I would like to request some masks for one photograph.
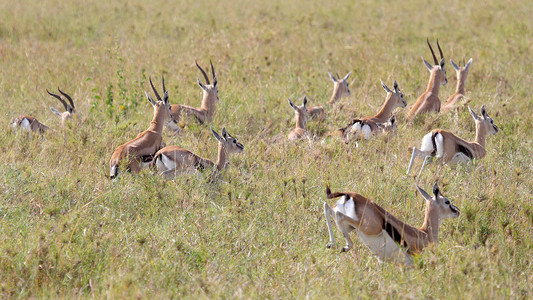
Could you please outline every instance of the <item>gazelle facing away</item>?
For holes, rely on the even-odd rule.
[[[465,92],[465,85],[469,69],[472,62],[472,58],[465,64],[463,59],[463,67],[457,65],[450,59],[451,64],[456,71],[457,79],[457,84],[455,93],[451,95],[441,109],[441,112],[445,113],[448,112],[455,107],[461,99],[465,98],[464,94]]]
[[[307,98],[308,97],[304,96],[303,103],[301,106],[296,106],[289,98],[288,100],[289,104],[293,109],[295,113],[296,126],[288,135],[288,139],[291,141],[295,141],[305,137],[307,137],[306,125],[307,121]]]
[[[392,262],[412,266],[412,261],[410,255],[420,253],[428,244],[437,243],[440,224],[443,219],[458,217],[460,213],[458,208],[451,204],[449,199],[441,194],[436,182],[433,188],[433,197],[427,194],[424,190],[417,186],[416,187],[426,201],[425,217],[422,227],[416,228],[403,222],[372,201],[359,194],[347,192],[341,192],[331,193],[329,185],[326,190],[326,199],[340,198],[332,208],[325,201],[324,212],[329,234],[329,242],[326,248],[331,248],[335,242],[331,221],[334,221],[346,240],[346,246],[342,247],[342,252],[349,251],[353,245],[349,233],[354,230],[368,249],[382,261]],[[399,246],[406,247],[404,252]]]
[[[35,132],[42,134],[50,129],[49,127],[39,122],[36,118],[26,115],[21,115],[13,120],[12,124],[13,128],[17,128],[17,127],[28,131]]]
[[[244,150],[244,146],[228,133],[225,128],[222,128],[222,137],[218,133],[211,129],[214,136],[218,141],[218,157],[216,163],[208,159],[202,158],[188,150],[177,146],[167,146],[157,152],[152,162],[157,168],[157,170],[167,177],[174,177],[175,175],[203,169],[216,167],[219,172],[226,166],[230,154],[235,153],[239,153]]]
[[[168,94],[163,84],[163,89],[164,95],[162,100],[152,84],[153,89],[158,101],[155,101],[145,92],[147,98],[154,108],[154,115],[149,127],[135,138],[120,146],[114,151],[110,160],[110,178],[115,178],[118,173],[118,168],[122,161],[126,160],[127,169],[132,172],[137,173],[141,170],[143,161],[151,161],[154,154],[161,149],[162,141],[162,131],[165,124],[172,117],[170,113],[170,105],[168,99]]]
[[[203,84],[198,78],[197,80],[198,84],[203,91],[203,97],[200,108],[191,107],[191,106],[175,104],[176,105],[171,105],[171,112],[173,117],[173,121],[168,122],[167,127],[178,134],[181,128],[178,126],[182,113],[182,112],[188,115],[192,115],[202,124],[206,122],[212,122],[214,117],[216,103],[219,101],[218,93],[217,80],[214,67],[211,61],[210,62],[212,77],[212,84],[205,72],[195,60],[196,65],[201,72],[205,80],[206,84]]]
[[[56,94],[51,93],[50,91],[46,90],[48,94],[56,98],[61,102],[65,109],[66,110],[62,113],[61,113],[56,109],[54,107],[50,107],[50,110],[56,115],[60,117],[61,117],[61,123],[64,127],[66,120],[71,119],[73,115],[75,112],[75,107],[72,98],[67,94],[62,91],[58,88],[59,93],[62,95],[68,100],[66,101],[60,96]]]
[[[458,137],[449,131],[441,129],[434,129],[423,137],[422,144],[420,149],[413,147],[412,155],[407,173],[410,173],[415,157],[424,157],[424,162],[417,177],[419,178],[427,162],[433,157],[441,159],[442,163],[452,165],[464,162],[468,162],[474,159],[481,159],[486,155],[485,144],[486,136],[498,133],[498,127],[493,123],[493,119],[488,116],[484,106],[482,106],[481,111],[482,117],[480,117],[468,107],[470,113],[475,120],[476,132],[476,136],[474,142],[468,142]]]
[[[351,73],[350,71],[344,78],[340,79],[341,78],[337,75],[339,78],[335,78],[332,74],[328,72],[329,77],[330,77],[333,82],[334,86],[333,92],[330,101],[329,99],[329,104],[332,104],[338,100],[339,100],[344,97],[348,97],[351,93],[349,89],[347,80]]]
[[[400,90],[396,80],[393,85],[394,90],[390,90],[381,80],[381,84],[387,93],[386,98],[379,112],[373,116],[369,116],[359,119],[355,119],[347,126],[339,130],[345,142],[349,142],[350,139],[358,139],[362,136],[365,140],[382,132],[392,130],[395,126],[395,118],[391,116],[393,110],[397,107],[403,108],[407,106],[407,102],[405,101],[403,93]]]
[[[440,86],[442,85],[446,85],[447,81],[445,66],[445,62],[441,48],[437,39],[437,44],[441,59],[439,63],[428,39],[427,43],[431,51],[435,65],[429,64],[422,56],[422,59],[427,68],[430,72],[430,77],[426,91],[419,97],[410,110],[407,116],[408,121],[411,122],[418,114],[430,112],[439,112],[441,105],[438,95]]]

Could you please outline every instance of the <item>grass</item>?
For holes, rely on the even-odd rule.
[[[228,2],[196,1],[74,1],[0,1],[0,56],[2,64],[0,90],[4,108],[0,126],[5,129],[0,137],[0,238],[0,297],[81,298],[181,297],[224,298],[321,298],[325,296],[349,298],[526,298],[532,297],[533,211],[532,98],[530,94],[533,45],[531,41],[533,6],[526,1],[457,1],[435,4],[419,1],[380,3],[373,1],[273,1],[262,3],[235,0]],[[466,109],[457,114],[423,116],[411,128],[405,124],[406,109],[396,111],[400,123],[396,136],[347,145],[323,134],[345,125],[350,118],[375,113],[385,97],[379,79],[391,86],[396,78],[410,106],[426,87],[428,74],[419,56],[430,57],[424,38],[439,39],[447,61],[449,84],[440,91],[441,102],[454,92],[455,77],[447,59],[474,58],[465,90],[477,112],[483,103],[502,131],[487,138],[487,157],[474,163],[473,169],[430,166],[421,177],[421,185],[428,190],[437,178],[445,195],[462,210],[461,218],[443,222],[439,243],[415,258],[416,268],[409,270],[378,262],[357,239],[349,254],[326,249],[327,231],[322,211],[326,182],[335,190],[355,191],[366,196],[409,223],[422,224],[424,202],[413,190],[414,177],[404,175],[410,158],[408,147],[418,145],[423,135],[436,126],[448,129],[467,139],[474,139],[474,123]],[[107,180],[109,158],[114,149],[146,128],[154,112],[143,95],[149,75],[157,80],[164,73],[171,102],[199,106],[202,92],[194,80],[201,75],[194,65],[195,58],[204,66],[212,59],[218,75],[220,98],[212,127],[218,131],[224,126],[246,147],[244,153],[233,156],[221,179],[212,183],[210,173],[167,181],[146,171],[138,175],[124,174],[114,181]],[[326,105],[332,86],[326,72],[352,72],[351,96],[328,110],[325,123],[309,122],[309,130],[318,136],[310,143],[289,144],[284,138],[293,127],[293,112],[286,100],[287,96],[297,102],[306,94],[312,105]],[[213,160],[216,156],[216,142],[207,127],[191,122],[179,137],[163,132],[166,144],[177,144]],[[58,87],[73,95],[79,116],[64,128],[48,108],[60,105],[44,91]],[[30,114],[56,130],[42,137],[8,129],[10,120],[20,114]]]

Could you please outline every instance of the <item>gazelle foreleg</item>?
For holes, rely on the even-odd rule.
[[[329,241],[326,246],[328,249],[333,247],[335,243],[335,240],[333,232],[331,216],[333,215],[333,211],[330,207],[325,201],[324,203],[324,213],[326,220],[326,224],[328,228],[329,237]]]
[[[201,124],[205,123],[206,117],[206,111],[200,108],[190,107],[192,106],[181,105],[182,109],[185,113],[189,115],[193,115]]]

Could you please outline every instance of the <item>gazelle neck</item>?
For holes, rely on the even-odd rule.
[[[433,94],[438,95],[443,74],[442,69],[441,70],[438,66],[433,68],[430,74],[430,77],[426,91],[426,92],[430,92]]]
[[[333,104],[333,103],[341,98],[340,95],[340,84],[338,83],[334,83],[334,87],[332,95],[329,101],[329,104]]]
[[[306,117],[301,115],[302,114],[296,113],[296,128],[298,128],[305,129],[306,125]]]
[[[209,120],[212,120],[212,118],[214,114],[216,101],[217,99],[214,88],[210,87],[209,91],[203,91],[203,97],[201,105],[201,109],[205,110],[207,112],[207,116]]]
[[[427,242],[430,243],[438,243],[438,235],[439,231],[440,223],[438,212],[431,209],[430,204],[426,204],[425,215],[424,221],[422,227],[419,229],[427,234]]]
[[[219,142],[218,145],[218,154],[216,166],[217,166],[217,170],[220,171],[225,168],[226,163],[227,155],[226,151],[225,146],[222,142]]]
[[[487,134],[487,130],[484,123],[482,122],[476,121],[476,133],[475,142],[485,148],[485,142]]]
[[[387,122],[394,108],[393,94],[389,92],[380,110],[373,118],[376,119],[378,123],[383,123]]]
[[[160,134],[162,133],[165,123],[164,109],[167,109],[163,106],[155,109],[154,116],[152,120],[148,129],[149,130],[154,131]]]
[[[457,72],[457,78],[456,93],[460,94],[464,94],[465,92],[465,86],[467,75],[467,73],[463,71],[459,72]]]

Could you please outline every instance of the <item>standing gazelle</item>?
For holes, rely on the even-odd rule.
[[[296,106],[289,98],[288,100],[289,104],[293,109],[295,113],[296,126],[288,135],[288,139],[291,141],[295,141],[308,136],[306,128],[308,114],[306,104],[307,106],[307,98],[308,97],[304,96],[303,103],[301,106]]]
[[[470,113],[475,121],[476,135],[474,142],[468,142],[458,137],[449,131],[441,129],[434,129],[423,137],[422,144],[420,149],[413,147],[412,155],[407,173],[410,173],[415,157],[424,157],[424,161],[417,178],[420,178],[422,171],[429,160],[433,157],[441,159],[442,163],[450,165],[471,161],[473,159],[481,159],[486,155],[485,144],[486,136],[498,133],[498,127],[493,123],[493,119],[488,116],[484,106],[482,106],[481,111],[482,118],[468,107]]]
[[[213,65],[211,61],[210,62],[212,77],[212,84],[204,70],[195,60],[196,65],[201,72],[205,80],[206,84],[203,84],[197,77],[197,83],[203,91],[203,96],[200,108],[193,107],[185,105],[178,105],[180,104],[171,105],[171,113],[173,117],[173,121],[167,123],[167,127],[178,134],[181,128],[178,125],[183,111],[187,115],[192,115],[202,124],[206,122],[212,122],[215,114],[215,105],[219,100],[217,83],[218,83]]]
[[[126,143],[121,145],[114,151],[110,160],[110,178],[115,178],[118,173],[118,168],[121,161],[126,160],[127,169],[134,173],[140,172],[142,167],[142,161],[152,157],[157,151],[161,149],[162,141],[162,133],[165,123],[172,118],[170,111],[170,105],[168,99],[168,93],[163,85],[163,100],[159,95],[151,83],[151,85],[158,101],[155,101],[145,92],[147,98],[154,108],[154,115],[152,120],[148,129],[139,134],[135,139],[131,140]]]
[[[441,58],[440,63],[437,59],[428,39],[427,43],[431,51],[435,65],[430,65],[422,56],[422,59],[427,68],[430,72],[430,78],[425,92],[419,97],[410,110],[407,116],[408,121],[411,122],[418,114],[430,112],[439,112],[441,105],[438,95],[440,86],[442,85],[446,85],[447,81],[445,66],[445,60],[441,49],[438,40],[437,41],[438,50],[439,50]]]
[[[346,142],[349,142],[350,138],[350,134],[353,134],[354,138],[357,139],[362,135],[365,140],[384,131],[394,128],[394,124],[395,118],[391,116],[393,110],[397,107],[403,108],[407,106],[407,102],[405,101],[404,97],[395,79],[393,86],[394,90],[390,90],[381,80],[381,84],[387,93],[386,98],[379,112],[373,116],[369,116],[359,119],[355,119],[346,127],[339,129],[341,135]]]
[[[450,58],[450,62],[456,72],[457,78],[457,82],[456,89],[455,93],[451,95],[442,107],[440,112],[444,113],[448,112],[455,107],[461,99],[465,98],[465,86],[469,68],[473,60],[471,59],[465,64],[463,59],[463,67],[456,65]]]
[[[459,209],[450,203],[450,200],[441,194],[437,183],[434,184],[432,197],[417,185],[416,188],[426,200],[425,218],[422,227],[416,228],[403,222],[369,199],[356,193],[342,192],[331,193],[329,185],[326,190],[326,198],[329,199],[341,197],[332,209],[325,201],[324,206],[324,212],[329,234],[329,242],[326,248],[331,248],[335,242],[331,221],[334,221],[346,240],[346,246],[342,247],[342,252],[349,251],[353,245],[349,233],[354,230],[368,249],[382,261],[393,262],[413,266],[410,255],[422,252],[427,245],[432,243],[437,244],[440,224],[443,219],[458,217],[460,213]],[[406,247],[404,252],[399,246]]]
[[[50,107],[50,110],[56,115],[60,117],[61,117],[61,125],[64,126],[66,121],[66,120],[71,119],[73,115],[75,112],[75,107],[72,98],[67,94],[62,91],[58,88],[58,90],[62,96],[63,95],[68,101],[68,103],[60,96],[56,94],[51,93],[50,91],[46,90],[48,94],[56,98],[61,102],[65,109],[66,110],[62,113],[61,113],[56,109],[54,107]]]
[[[215,166],[218,171],[220,171],[225,168],[229,159],[229,155],[233,153],[239,153],[244,150],[244,146],[228,133],[225,128],[222,128],[222,137],[218,133],[211,129],[214,136],[218,141],[218,157],[216,163],[208,159],[203,158],[195,154],[190,151],[178,146],[167,146],[158,151],[155,155],[152,164],[156,166],[158,171],[168,177],[173,177],[177,174],[203,169],[212,168]]]

